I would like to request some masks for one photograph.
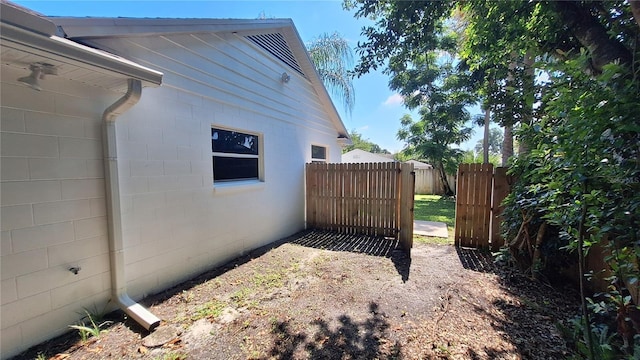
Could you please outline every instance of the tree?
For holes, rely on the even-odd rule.
[[[607,297],[592,300],[602,312],[608,312],[617,321],[596,325],[590,323],[587,303],[583,299],[583,337],[576,339],[581,357],[593,359],[606,349],[613,358],[633,358],[634,347],[639,347],[640,322],[626,286],[635,283],[640,276],[637,265],[640,260],[640,122],[638,116],[640,85],[640,6],[638,1],[543,1],[479,0],[451,1],[350,0],[345,2],[345,6],[357,9],[356,15],[375,19],[375,25],[364,29],[363,34],[368,38],[356,49],[361,58],[355,70],[359,75],[382,65],[389,74],[397,64],[412,63],[418,54],[427,54],[442,47],[439,37],[453,11],[458,11],[464,21],[458,41],[458,57],[468,65],[471,73],[478,73],[481,84],[477,89],[497,123],[507,129],[513,128],[524,152],[512,161],[512,173],[518,178],[513,191],[506,200],[503,227],[512,259],[534,278],[543,277],[546,270],[553,275],[573,257],[564,249],[573,249],[580,261],[589,247],[599,243],[606,248],[608,266],[613,271]],[[608,339],[604,347],[590,341],[594,332],[601,339]],[[421,76],[425,79],[438,77],[426,71]],[[618,330],[614,337],[606,329]],[[583,283],[585,274],[580,274],[579,281]],[[415,72],[411,78],[421,78]]]
[[[445,195],[450,196],[455,195],[447,179],[447,174],[455,173],[463,154],[463,150],[450,146],[468,140],[471,134],[472,129],[463,125],[470,117],[464,108],[455,103],[442,103],[437,105],[420,107],[420,119],[415,122],[408,113],[401,118],[401,126],[397,136],[399,140],[405,141],[407,145],[403,151],[407,155],[426,160],[437,170],[445,188]]]
[[[387,150],[382,148],[378,145],[362,137],[362,134],[358,133],[355,129],[349,132],[349,136],[352,142],[352,145],[349,145],[343,148],[342,152],[345,153],[351,151],[355,149],[360,149],[368,152],[375,153],[380,153],[387,154],[391,153]]]
[[[489,155],[500,155],[502,152],[503,135],[499,128],[493,127],[489,129],[488,143],[488,147]],[[475,151],[479,153],[483,153],[483,140],[479,140],[475,147]]]
[[[396,89],[405,94],[411,93],[411,98],[404,102],[410,106],[419,107],[420,120],[415,121],[408,115],[404,115],[401,120],[401,127],[397,135],[397,139],[405,141],[406,145],[403,151],[407,155],[426,160],[431,163],[438,172],[445,188],[445,194],[451,197],[454,193],[445,175],[455,173],[462,156],[462,150],[452,147],[469,139],[472,133],[472,129],[464,125],[472,119],[466,108],[473,100],[466,91],[466,85],[469,83],[465,72],[456,67],[454,59],[441,58],[437,59],[435,52],[416,56],[411,64],[411,68],[405,68],[401,65],[393,65],[391,87]],[[413,72],[423,72],[433,77],[432,82],[423,83],[421,79],[413,76]]]
[[[465,150],[460,163],[467,163],[471,164],[476,163],[484,163],[483,154],[479,152],[472,150]],[[489,154],[489,158],[487,163],[491,163],[495,166],[500,166],[501,162],[499,155]]]
[[[317,69],[320,78],[328,89],[336,96],[341,99],[345,110],[350,114],[355,104],[355,94],[352,82],[352,76],[350,72],[353,65],[353,58],[352,51],[348,44],[346,39],[342,38],[337,32],[330,35],[325,33],[316,38],[307,45],[310,57]]]

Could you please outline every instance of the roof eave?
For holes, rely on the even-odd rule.
[[[34,14],[28,13],[2,2],[0,12],[0,38],[3,43],[9,44],[23,51],[33,54],[56,59],[71,64],[84,67],[88,67],[103,73],[141,80],[147,86],[159,86],[162,82],[162,73],[109,53],[89,47],[55,35],[56,27],[53,23]]]
[[[88,39],[106,37],[120,37],[193,33],[238,32],[260,32],[290,26],[291,19],[262,19],[258,20],[238,19],[215,19],[193,18],[111,18],[91,17],[87,18],[73,17],[47,17],[63,29],[66,37],[77,39]]]

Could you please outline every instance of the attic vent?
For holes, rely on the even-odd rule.
[[[270,34],[248,35],[246,38],[270,53],[296,71],[304,76],[304,74],[291,50],[282,34],[278,33],[274,33]]]

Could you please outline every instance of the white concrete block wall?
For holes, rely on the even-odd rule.
[[[194,141],[187,145],[176,137],[164,137],[154,139],[171,149],[190,148],[180,160],[174,160],[174,151],[165,150],[166,159],[160,157],[162,166],[150,160],[120,158],[123,165],[128,162],[130,178],[122,182],[145,185],[129,189],[124,196],[129,204],[123,217],[125,228],[140,238],[136,241],[126,240],[128,247],[125,253],[130,293],[141,296],[157,291],[224,262],[248,250],[290,234],[303,227],[303,213],[290,210],[301,207],[285,195],[273,196],[284,189],[288,192],[300,186],[291,180],[283,181],[287,176],[286,171],[279,175],[270,165],[290,162],[288,151],[275,155],[272,144],[280,143],[280,135],[276,132],[270,132],[269,126],[260,125],[265,119],[256,118],[255,124],[240,129],[233,121],[211,122],[211,115],[200,121],[185,120],[181,125],[184,132],[189,132]],[[219,194],[214,190],[210,157],[210,127],[214,124],[263,134],[265,158],[265,183],[261,189],[240,190],[229,194]],[[119,124],[124,128],[131,122],[138,121],[137,112],[144,113],[156,106],[157,99],[163,99],[161,103],[171,103],[162,96],[176,96],[173,90],[164,95],[162,89],[154,89],[155,96],[146,96],[137,107],[123,117]],[[224,107],[210,103],[208,114],[223,113]],[[123,141],[118,144],[122,154],[128,153],[127,146],[134,143]],[[147,152],[159,147],[159,143],[148,143]],[[175,176],[176,161],[181,169],[182,176]],[[297,161],[299,165],[303,164],[304,154],[299,153]],[[267,154],[272,154],[278,161],[268,160]],[[163,133],[171,133],[173,128],[166,128]],[[172,116],[169,110],[163,113]],[[133,149],[130,153],[141,153]],[[255,118],[254,113],[246,116]]]
[[[129,38],[126,42],[116,39],[101,39],[96,42],[145,65],[166,70],[162,88],[144,89],[141,101],[118,120],[117,127],[120,165],[126,269],[129,293],[136,298],[154,293],[223,263],[250,250],[292,234],[304,228],[304,164],[311,161],[311,144],[326,146],[330,162],[339,162],[341,150],[336,141],[337,133],[321,106],[312,86],[306,79],[240,37],[202,34],[201,39],[212,43],[209,47],[188,36],[174,36],[170,41],[183,42],[180,47],[161,39],[154,40]],[[263,181],[259,186],[220,187],[213,184],[210,129],[213,125],[258,134],[262,143]],[[144,47],[162,46],[163,57],[159,58]],[[240,56],[233,69],[225,68],[229,57]],[[288,84],[280,83],[280,75],[285,71],[292,75]],[[203,50],[202,56],[185,54],[184,47],[195,53]],[[191,73],[195,67],[201,72],[197,78]],[[181,59],[173,64],[170,60],[172,56]],[[140,46],[130,47],[131,42],[139,42]],[[183,64],[192,61],[191,67],[185,68]],[[211,48],[220,49],[210,53]]]
[[[165,57],[159,59],[142,47],[125,48],[134,40],[102,40],[113,50],[123,47],[123,55],[154,69],[156,60],[172,70],[165,72],[164,85],[159,88],[145,88],[140,102],[120,117],[116,123],[127,284],[129,294],[136,299],[165,289],[253,249],[304,229],[304,164],[311,161],[311,144],[326,146],[330,162],[340,162],[340,149],[336,141],[337,132],[327,117],[310,83],[297,73],[237,36],[202,35],[203,39],[216,44],[204,47],[207,56],[186,55],[182,47],[173,53],[165,39],[141,42],[162,45]],[[2,65],[1,151],[2,199],[2,280],[2,351],[5,356],[66,330],[84,308],[101,308],[109,298],[109,269],[100,119],[102,111],[120,96],[50,77],[40,93],[19,85],[13,80],[24,74]],[[217,186],[213,183],[210,130],[213,125],[259,134],[262,143],[263,181],[257,186]],[[181,73],[195,71],[169,59],[171,55],[193,57],[195,62],[209,59],[202,66],[198,77]],[[283,84],[278,80],[284,71],[292,75],[289,83]],[[224,68],[233,57],[241,57],[232,70]],[[78,276],[66,270],[71,266],[81,266]],[[203,44],[196,40],[189,48],[195,52]],[[181,36],[173,41],[192,41],[193,37]]]
[[[2,357],[7,357],[58,334],[69,330],[68,326],[78,320],[83,309],[103,309],[109,298],[109,271],[104,178],[100,125],[102,111],[120,96],[51,76],[42,82],[43,90],[37,92],[14,81],[26,72],[3,64],[1,69],[0,152],[1,196],[0,200],[1,246],[0,260],[1,288],[0,332]],[[72,266],[82,267],[77,276],[67,269]]]

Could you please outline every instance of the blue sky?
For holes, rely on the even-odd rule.
[[[12,0],[16,3],[48,16],[139,17],[212,18],[258,18],[263,16],[269,18],[292,18],[303,41],[308,42],[323,33],[337,32],[349,41],[351,47],[355,49],[358,41],[365,41],[361,34],[361,27],[371,23],[368,19],[355,19],[352,12],[342,10],[342,0],[327,0],[319,1],[309,0],[245,1],[241,0],[229,1],[209,0],[205,1],[42,1]],[[367,139],[392,152],[400,151],[404,144],[396,139],[400,118],[409,111],[402,106],[401,97],[388,88],[388,77],[379,71],[364,75],[354,80],[356,102],[352,115],[346,115],[340,105],[341,101],[334,101],[347,128],[359,132]],[[476,127],[474,137],[461,147],[472,148],[481,136],[481,129]]]

